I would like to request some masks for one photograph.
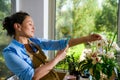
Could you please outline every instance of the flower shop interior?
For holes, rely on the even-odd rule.
[[[120,47],[119,49],[120,43],[120,0],[1,0],[0,3],[0,20],[2,24],[2,19],[10,14],[20,11],[24,11],[30,14],[34,22],[35,28],[35,36],[46,39],[52,39],[56,40],[66,38],[75,38],[95,33],[99,34],[102,36],[102,40],[93,42],[84,43],[70,48],[65,59],[57,64],[54,68],[55,70],[59,72],[60,79],[63,80],[120,80]],[[0,80],[4,80],[11,76],[13,74],[12,73],[6,66],[2,55],[2,51],[5,46],[10,42],[11,38],[7,36],[5,30],[4,32],[1,26],[0,28]],[[54,58],[56,54],[56,51],[48,51],[44,54],[48,57],[48,61]]]

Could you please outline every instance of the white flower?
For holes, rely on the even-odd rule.
[[[79,61],[81,61],[85,59],[85,57],[90,57],[89,54],[93,52],[92,51],[91,49],[84,49],[80,57]]]
[[[113,42],[112,47],[118,51],[120,51],[120,50],[119,46],[115,43],[117,42]]]
[[[92,61],[93,59],[92,64],[96,64],[98,61],[98,59],[99,58],[96,57],[92,58]]]
[[[92,53],[91,57],[92,61],[92,64],[97,64],[95,63],[100,62],[101,58],[99,57],[99,53],[98,52],[93,52],[95,53]]]
[[[100,48],[106,45],[108,43],[106,41],[102,39],[103,40],[100,40],[96,41],[96,47],[99,48]]]
[[[115,58],[114,53],[115,52],[108,52],[106,55],[107,57],[111,59],[111,58]]]
[[[93,51],[90,49],[84,49],[83,52],[85,54],[91,53]]]

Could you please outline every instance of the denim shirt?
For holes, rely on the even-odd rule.
[[[5,48],[4,48],[3,52],[3,56],[5,60],[5,63],[10,70],[16,75],[18,76],[20,80],[32,80],[32,78],[34,74],[34,70],[32,62],[29,56],[26,52],[26,50],[24,44],[21,43],[14,39],[13,39],[9,45]],[[30,38],[30,40],[42,48],[42,50],[57,50],[64,49],[68,43],[68,40],[67,39],[55,40],[47,40],[39,38]]]

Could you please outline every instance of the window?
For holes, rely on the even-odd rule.
[[[3,30],[2,24],[3,18],[12,13],[12,7],[11,3],[12,5],[11,0],[0,0],[0,80],[6,80],[4,79],[11,75],[11,73],[6,66],[4,62],[3,56],[2,55],[2,51],[5,46],[9,43],[10,39],[11,38],[6,35],[6,31]]]
[[[106,34],[110,37],[114,35],[117,32],[118,28],[118,2],[119,4],[118,0],[56,0],[56,15],[55,32],[55,39],[66,38],[70,37],[71,38],[82,37],[80,36],[88,35],[92,33],[95,33]],[[71,54],[76,53],[78,57],[79,56],[80,56],[82,52],[81,52],[83,48],[87,47],[87,44],[81,44],[77,46],[71,48],[71,51],[67,54]],[[117,41],[117,36],[116,39]]]

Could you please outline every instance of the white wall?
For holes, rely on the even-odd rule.
[[[20,11],[21,10],[26,12],[30,14],[34,22],[35,26],[35,36],[42,37],[44,37],[44,27],[43,29],[44,23],[43,25],[44,21],[44,0],[17,0],[16,4],[17,3],[16,7],[17,5],[17,10],[15,11]]]

